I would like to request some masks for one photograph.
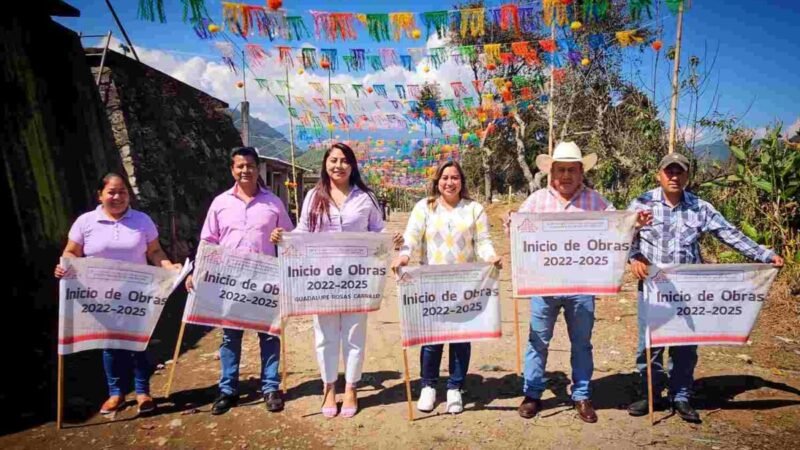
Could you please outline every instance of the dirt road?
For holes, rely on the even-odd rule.
[[[514,373],[515,350],[508,270],[501,278],[503,339],[474,344],[469,376],[465,388],[465,413],[455,416],[443,414],[443,384],[437,413],[423,414],[415,411],[416,421],[407,421],[395,284],[388,282],[383,308],[370,316],[364,376],[359,392],[361,412],[353,419],[326,419],[319,413],[321,388],[313,345],[311,318],[292,319],[287,328],[288,400],[284,413],[268,414],[256,392],[259,367],[257,342],[254,334],[246,333],[242,371],[244,404],[223,416],[210,416],[219,370],[216,354],[221,331],[210,331],[182,354],[171,399],[160,399],[156,416],[137,419],[132,406],[111,420],[95,415],[81,423],[68,423],[68,429],[56,432],[53,422],[0,438],[1,448],[155,448],[288,448],[329,446],[367,448],[638,448],[643,446],[693,448],[796,448],[800,435],[800,372],[758,366],[758,360],[748,364],[745,357],[762,344],[736,348],[702,347],[697,373],[697,403],[704,423],[694,426],[666,413],[656,414],[660,422],[652,428],[646,418],[631,418],[623,408],[637,397],[637,376],[633,373],[636,342],[636,309],[633,283],[629,282],[619,297],[599,299],[593,340],[595,364],[593,399],[600,421],[591,425],[581,422],[570,407],[568,392],[570,346],[563,319],[559,319],[551,346],[548,366],[549,388],[544,397],[545,411],[534,420],[522,420],[515,410],[521,399],[521,379]],[[495,243],[510,268],[508,241],[501,236],[499,222],[501,208],[490,208]],[[419,350],[411,348],[409,355],[414,396],[419,392]],[[168,370],[162,369],[153,376],[153,393],[161,394]],[[401,231],[408,215],[399,213],[391,216],[390,231]],[[527,338],[528,304],[519,303],[524,343]],[[86,375],[85,383],[103,383],[101,370]],[[441,370],[447,376],[447,352]],[[74,398],[68,405],[78,407]]]

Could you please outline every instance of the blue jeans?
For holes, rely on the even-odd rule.
[[[669,347],[669,356],[666,371],[663,362],[664,347],[651,347],[651,361],[653,376],[654,397],[659,397],[667,383],[667,370],[669,374],[669,397],[674,401],[689,401],[692,396],[693,375],[698,359],[696,344],[685,346],[675,346]],[[647,398],[647,361],[645,344],[646,324],[642,312],[643,302],[642,293],[639,291],[639,304],[640,308],[638,326],[638,343],[636,364],[641,376],[642,391]]]
[[[525,359],[523,392],[525,396],[539,400],[546,387],[545,371],[549,345],[560,309],[564,308],[564,314],[571,343],[572,390],[571,396],[574,401],[589,400],[591,392],[590,386],[593,370],[593,360],[591,338],[594,321],[595,297],[587,295],[544,297],[535,296],[531,298],[531,314],[529,338]]]
[[[449,370],[450,376],[447,383],[447,389],[461,389],[465,380],[471,354],[471,345],[468,341],[463,343],[449,343]],[[438,381],[441,361],[443,352],[444,344],[437,345],[428,345],[422,346],[420,354],[421,379],[423,387],[435,387]]]
[[[129,376],[133,370],[135,392],[138,394],[149,394],[149,379],[152,374],[152,367],[145,351],[138,352],[118,349],[105,349],[103,352],[103,364],[109,391],[109,396],[121,396],[127,394],[130,384]]]
[[[221,366],[221,375],[219,383],[219,389],[222,394],[238,396],[239,376],[239,370],[241,355],[241,347],[243,331],[234,329],[223,329],[223,336],[219,351]],[[280,346],[280,338],[264,333],[258,333],[260,344],[262,394],[278,391],[280,383],[279,368]]]

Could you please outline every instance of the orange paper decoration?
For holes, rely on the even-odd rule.
[[[651,45],[652,49],[657,52],[661,50],[663,43],[662,45],[662,41],[658,40],[655,40]]]

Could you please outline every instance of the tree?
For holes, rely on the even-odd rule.
[[[470,125],[478,129],[484,169],[484,188],[488,198],[491,191],[491,172],[495,170],[499,154],[512,154],[523,174],[529,191],[539,189],[543,175],[534,173],[530,165],[536,154],[547,152],[549,128],[548,101],[554,105],[555,140],[575,140],[586,152],[595,151],[617,163],[623,161],[622,167],[610,166],[606,169],[604,183],[617,184],[642,159],[637,156],[647,151],[654,155],[661,154],[663,126],[657,118],[657,111],[640,90],[622,77],[622,50],[613,40],[616,31],[638,29],[639,22],[631,18],[623,5],[613,5],[601,21],[586,21],[580,31],[572,33],[558,30],[557,38],[566,37],[574,41],[576,49],[582,49],[580,61],[570,58],[553,87],[553,97],[549,95],[550,66],[545,61],[550,55],[542,51],[524,58],[517,53],[503,64],[486,61],[486,55],[468,60],[475,80],[502,79],[502,83],[484,82],[480,93],[487,101],[476,111]],[[540,40],[552,38],[550,33],[503,30],[487,18],[484,36],[463,36],[453,29],[450,34],[450,46],[457,47],[468,45],[503,44],[507,48],[521,49],[519,42],[528,42],[530,51]],[[635,32],[642,48],[649,43],[648,30],[640,28]],[[457,6],[463,8],[483,8],[483,2],[472,2]],[[635,135],[645,128],[651,132],[645,138]]]
[[[441,133],[444,119],[441,103],[441,93],[438,85],[426,82],[420,89],[420,96],[416,104],[410,109],[412,114],[416,117],[421,119],[426,123],[438,127]],[[425,133],[427,137],[427,125]]]
[[[738,222],[743,232],[754,240],[777,250],[796,262],[800,262],[800,171],[800,152],[792,148],[781,136],[782,124],[778,123],[768,129],[765,137],[757,144],[753,142],[753,134],[750,130],[733,129],[728,140],[734,162],[728,172],[702,186],[714,189],[709,193],[720,201],[723,211],[727,205],[732,213],[728,216]]]

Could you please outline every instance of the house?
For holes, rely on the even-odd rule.
[[[265,182],[268,188],[284,202],[291,217],[295,220],[295,202],[293,196],[291,195],[293,190],[286,184],[293,179],[292,163],[273,157],[260,156],[261,165],[260,172],[261,177]],[[298,197],[297,204],[302,205],[304,190],[304,174],[312,172],[311,169],[305,168],[295,165]]]

